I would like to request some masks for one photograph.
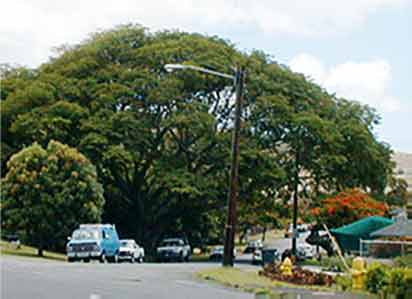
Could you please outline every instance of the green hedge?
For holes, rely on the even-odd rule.
[[[368,267],[366,274],[365,290],[371,293],[384,295],[381,298],[411,299],[412,297],[412,269],[403,267],[390,267],[378,263],[374,263]],[[352,289],[352,281],[350,276],[339,276],[336,280],[337,285],[344,291]]]

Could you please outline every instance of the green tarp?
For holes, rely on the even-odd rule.
[[[360,239],[368,240],[374,238],[370,234],[378,230],[394,223],[394,221],[390,219],[379,216],[371,216],[357,221],[347,225],[331,230],[332,235],[334,235],[343,251],[358,251],[360,244]]]

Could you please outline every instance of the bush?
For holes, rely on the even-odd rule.
[[[330,286],[335,283],[334,277],[330,275],[322,273],[318,273],[303,269],[299,267],[294,267],[291,275],[283,275],[280,269],[280,264],[270,264],[265,266],[263,270],[259,272],[259,275],[265,276],[273,280],[282,281],[300,285],[311,285]]]
[[[407,299],[412,298],[407,296],[407,287],[412,285],[412,269],[404,268],[390,268],[381,264],[375,263],[367,269],[365,286],[366,290],[376,294],[381,293],[394,295],[398,299]],[[352,277],[347,275],[338,275],[336,278],[336,284],[341,291],[349,291],[352,287]]]
[[[412,268],[412,255],[406,255],[408,256],[398,257],[395,260],[395,266],[400,267]]]
[[[405,294],[407,285],[406,279],[407,277],[407,273],[406,269],[399,268],[395,268],[390,271],[388,279],[388,285],[386,289],[386,292],[397,296]]]
[[[369,292],[374,293],[376,294],[385,289],[389,282],[389,268],[386,266],[378,263],[374,263],[367,269],[366,278],[366,288]]]
[[[327,257],[327,258],[323,258],[321,262],[321,265],[325,270],[330,271],[340,272],[344,272],[347,270],[346,269],[340,257]],[[348,266],[351,267],[353,258],[345,258],[345,260]]]
[[[352,287],[352,280],[351,276],[347,275],[339,275],[337,276],[336,277],[336,284],[339,288],[340,290],[345,291],[350,290]]]

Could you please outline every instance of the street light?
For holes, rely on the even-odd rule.
[[[225,238],[224,249],[223,266],[233,266],[234,262],[234,246],[237,218],[237,204],[239,192],[238,180],[239,174],[239,148],[240,126],[240,121],[244,82],[245,73],[243,67],[237,67],[234,75],[230,75],[218,72],[208,69],[192,65],[176,64],[166,64],[165,67],[166,71],[171,72],[175,70],[180,70],[189,69],[234,80],[236,96],[235,103],[235,115],[233,137],[232,142],[231,163],[230,182],[228,198],[228,209],[227,224],[225,228]]]

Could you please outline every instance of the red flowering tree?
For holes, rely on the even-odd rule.
[[[321,207],[319,207],[312,209],[312,214],[317,218],[318,222],[327,224],[329,228],[337,227],[348,224],[365,217],[377,215],[384,216],[388,210],[388,206],[384,203],[377,201],[365,193],[357,189],[353,189],[344,191],[333,197],[325,199],[322,203]]]

